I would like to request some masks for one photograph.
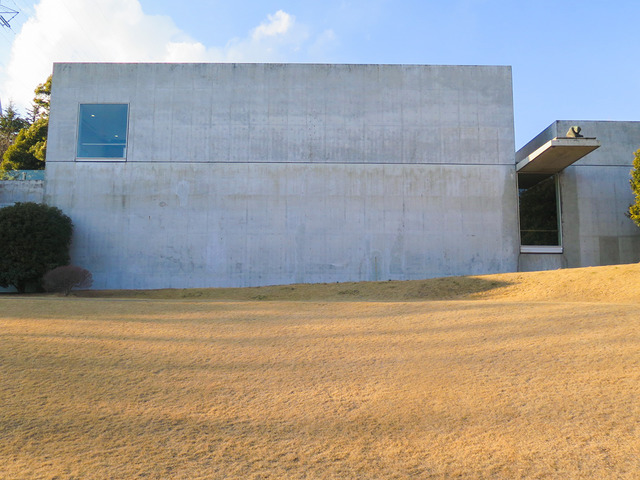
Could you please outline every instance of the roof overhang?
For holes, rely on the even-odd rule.
[[[552,139],[530,154],[530,155],[516,164],[516,171],[519,173],[554,174],[562,170],[580,159],[592,151],[600,147],[601,143],[596,138],[579,138],[564,137]]]

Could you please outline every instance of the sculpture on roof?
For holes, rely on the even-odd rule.
[[[580,134],[581,130],[581,127],[577,126],[571,126],[569,130],[566,135],[566,137],[573,138],[583,138],[583,135]]]

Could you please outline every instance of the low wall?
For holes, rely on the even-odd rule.
[[[5,181],[0,181],[0,208],[12,205],[18,202],[29,202],[42,203],[44,200],[44,180],[28,180],[24,181],[20,180],[7,180]]]

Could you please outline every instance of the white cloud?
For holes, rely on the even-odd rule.
[[[286,34],[287,32],[292,26],[294,20],[292,16],[281,10],[279,10],[273,15],[268,15],[268,21],[261,23],[261,25],[254,29],[252,35],[252,39],[257,41],[265,37],[272,37],[278,35]]]
[[[249,62],[272,61],[284,61],[294,59],[310,36],[306,27],[297,23],[294,16],[280,10],[273,15],[268,15],[267,20],[254,29],[248,37],[240,39],[231,39],[223,49],[211,49],[210,54],[211,61]]]
[[[317,38],[311,38],[306,27],[296,22],[295,17],[281,10],[267,16],[265,20],[244,37],[231,39],[225,46],[206,46],[190,37],[176,26],[170,17],[145,14],[137,0],[41,0],[35,7],[35,14],[27,20],[13,42],[8,66],[0,71],[0,98],[6,102],[11,98],[22,110],[30,104],[35,86],[44,81],[51,72],[53,62],[245,62],[294,61],[307,51],[317,49]]]

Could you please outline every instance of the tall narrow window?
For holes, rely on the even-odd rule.
[[[558,197],[557,179],[556,175],[540,174],[530,174],[520,173],[518,177],[520,228],[521,246],[542,246],[561,247],[560,211]],[[531,251],[536,251],[534,247]]]
[[[128,104],[81,104],[79,112],[79,122],[77,158],[93,158],[122,159],[126,158],[128,111]]]

